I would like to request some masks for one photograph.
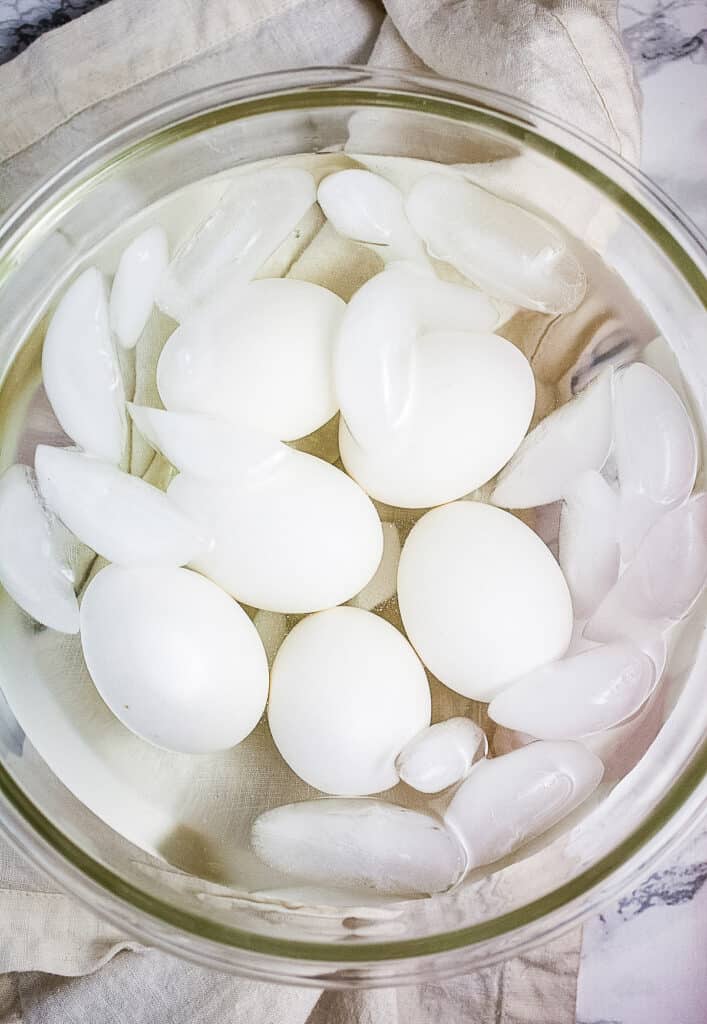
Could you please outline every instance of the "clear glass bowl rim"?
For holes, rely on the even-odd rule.
[[[492,963],[560,935],[639,878],[707,813],[707,739],[687,767],[642,824],[595,865],[543,897],[487,922],[424,937],[347,945],[274,938],[240,930],[181,909],[129,883],[83,851],[42,814],[0,763],[0,828],[18,849],[94,910],[141,941],[206,965],[268,980],[314,985],[389,984],[420,980],[432,960],[436,977]],[[416,73],[368,67],[342,66],[309,68],[258,75],[210,86],[162,105],[119,128],[64,167],[16,205],[0,220],[0,286],[5,286],[24,255],[82,195],[126,161],[138,159],[145,151],[227,121],[304,107],[356,105],[430,113],[500,131],[561,164],[597,188],[643,229],[673,264],[707,309],[707,243],[695,225],[646,175],[580,130],[518,99],[487,88]]]

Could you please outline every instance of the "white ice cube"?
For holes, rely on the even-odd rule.
[[[23,465],[13,465],[0,476],[0,583],[21,608],[39,622],[58,631],[73,634],[79,631],[79,611],[71,573],[66,561],[64,529],[44,509],[31,468]]]
[[[426,243],[430,254],[447,262],[490,294],[527,308],[549,313],[563,313],[574,309],[583,298],[586,288],[586,277],[578,261],[559,232],[535,214],[500,198],[459,176],[435,173],[420,179],[409,192],[405,207],[410,223]]]
[[[251,845],[259,857],[272,868],[319,884],[371,889],[391,895],[426,895],[448,891],[464,872],[464,852],[455,837],[437,820],[429,815],[375,800],[336,798],[288,805],[265,812],[256,819],[251,832]]]
[[[90,268],[74,281],[64,294],[51,319],[44,341],[42,357],[43,384],[49,401],[60,424],[69,437],[89,453],[113,463],[120,462],[125,448],[126,428],[124,385],[110,330],[104,278],[96,268]]]
[[[292,167],[272,167],[237,177],[196,233],[179,248],[164,274],[158,287],[157,302],[161,309],[176,320],[180,320],[218,286],[227,283],[232,289],[250,280],[264,262],[295,227],[317,198],[314,179],[308,171]]]
[[[560,519],[559,540],[559,561],[571,593],[576,618],[585,618],[594,611],[618,577],[620,558],[618,538],[618,495],[597,471],[589,470],[578,477],[567,492]]]
[[[656,669],[650,657],[630,643],[624,642],[598,647],[542,667],[515,682],[492,701],[489,707],[489,716],[503,727],[528,733],[540,739],[551,740],[579,738],[615,726],[635,713],[649,697],[656,680]]]
[[[493,331],[498,319],[497,310],[486,296],[472,288],[441,281],[416,272],[408,266],[393,265],[391,269],[370,279],[349,302],[340,327],[335,350],[335,386],[342,413],[353,436],[362,447],[372,449],[383,442],[387,442],[409,413],[415,385],[416,365],[415,339],[420,334],[440,330]]]
[[[511,460],[501,473],[491,499],[497,506],[514,509],[529,508],[551,503],[565,497],[579,475],[590,470],[600,471],[606,461],[612,442],[612,369],[607,369],[575,397],[541,421],[527,436]]]
[[[530,839],[540,835],[566,816],[586,799],[600,782],[603,772],[602,762],[581,744],[573,741],[538,741],[496,758],[478,762],[453,798],[444,816],[445,823],[455,831],[466,848],[471,868],[491,863],[510,853]]]
[[[122,253],[111,289],[109,308],[111,326],[121,345],[128,350],[134,347],[146,325],[153,307],[158,284],[168,264],[169,254],[167,237],[163,228],[158,226],[147,229],[132,241]]]
[[[653,641],[657,633],[662,632],[687,614],[707,582],[707,494],[699,494],[687,503],[663,515],[647,534],[634,557],[587,624],[584,634],[590,639],[604,642],[631,637],[641,645]]]
[[[367,170],[348,169],[326,176],[319,186],[317,199],[324,213],[338,233],[355,241],[387,247],[393,256],[406,258],[424,258],[424,246],[413,230],[405,213],[403,194],[395,186],[384,178]]]
[[[482,729],[470,719],[463,717],[455,717],[429,726],[407,743],[396,760],[396,767],[402,780],[416,790],[426,793],[436,793],[464,779],[468,774],[475,760],[486,755],[488,748],[486,737]]]
[[[196,478],[216,482],[243,482],[259,480],[290,454],[290,448],[256,428],[224,421],[197,413],[185,413],[166,411],[127,403],[130,415],[143,437],[178,469]]]
[[[691,493],[695,481],[697,468],[697,443],[691,419],[680,398],[664,378],[649,366],[634,363],[617,375],[615,402],[616,459],[621,493],[621,509],[620,538],[622,557],[627,561],[633,557],[647,532],[662,514],[683,503]]]
[[[146,567],[183,566],[209,547],[210,541],[194,524],[163,492],[140,479],[123,472],[113,465],[80,452],[39,445],[35,457],[35,466],[41,493],[48,506],[81,541],[108,560],[125,566]]]
[[[400,538],[397,526],[393,523],[383,521],[382,525],[383,537],[383,554],[378,568],[375,574],[363,590],[348,602],[352,606],[367,610],[371,610],[381,605],[388,600],[395,594],[397,585],[397,573],[401,550]]]

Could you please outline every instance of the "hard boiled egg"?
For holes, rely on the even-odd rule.
[[[563,655],[571,639],[573,620],[572,604],[567,584],[552,554],[535,533],[511,514],[479,502],[463,501],[432,510],[422,517],[412,530],[402,551],[398,576],[398,596],[403,623],[411,642],[428,668],[451,689],[476,700],[488,701],[515,679]]]
[[[395,760],[402,747],[430,723],[431,704],[429,687],[423,667],[409,643],[393,626],[370,612],[344,606],[307,617],[296,626],[282,643],[273,665],[268,717],[273,739],[286,762],[305,781],[324,792],[341,796],[366,795],[386,790],[398,782]]]
[[[240,288],[224,290],[205,307],[183,322],[168,340],[159,360],[157,375],[159,393],[167,409],[182,412],[198,412],[255,426],[281,440],[293,440],[311,433],[332,417],[338,408],[333,386],[332,357],[334,340],[346,304],[330,290],[305,281],[284,278],[256,280]]]
[[[124,725],[139,736],[165,749],[187,753],[208,753],[233,747],[251,732],[264,710],[268,689],[268,669],[265,653],[256,629],[240,606],[211,582],[186,569],[130,569],[110,565],[99,572],[85,591],[80,609],[82,646],[88,669],[101,697]]]

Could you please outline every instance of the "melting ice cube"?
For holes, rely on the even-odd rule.
[[[514,456],[499,476],[492,498],[493,503],[501,507],[514,509],[529,508],[551,503],[565,497],[579,475],[590,470],[600,471],[606,461],[612,442],[612,369],[607,369],[574,398],[541,421],[527,436]]]
[[[688,413],[679,397],[663,377],[650,367],[635,362],[617,375],[615,406],[616,457],[621,493],[621,510],[620,538],[622,555],[626,561],[632,558],[649,529],[663,513],[683,503],[691,493],[695,481],[697,468],[697,447],[694,429]]]
[[[43,385],[56,417],[66,433],[87,452],[114,463],[121,462],[126,440],[126,425],[123,382],[110,331],[105,285],[102,275],[96,268],[88,268],[65,292],[50,322],[44,341],[42,360]]]
[[[167,266],[169,253],[167,236],[163,228],[156,226],[145,231],[132,241],[122,253],[111,289],[109,308],[111,326],[122,346],[128,350],[134,347],[146,325],[153,307],[158,284]]]
[[[560,520],[559,541],[559,561],[571,593],[576,618],[585,618],[593,612],[617,579],[620,559],[618,536],[618,495],[597,471],[590,470],[578,477],[567,493]]]
[[[437,173],[423,177],[411,189],[405,207],[410,222],[426,243],[431,255],[446,261],[490,294],[524,307],[547,313],[562,313],[574,309],[583,298],[586,287],[586,277],[579,263],[558,231],[535,214],[504,200],[460,177]]]
[[[42,505],[31,468],[21,465],[13,465],[0,478],[0,583],[23,610],[44,625],[61,632],[76,634],[79,629],[79,611],[70,571],[65,560],[63,529],[47,512]]]
[[[437,820],[429,815],[375,800],[336,798],[288,805],[264,813],[257,818],[252,828],[251,844],[258,856],[272,868],[318,884],[370,889],[392,895],[425,895],[448,891],[464,872],[464,853],[456,838]]]
[[[468,774],[475,760],[486,755],[488,748],[486,737],[482,729],[470,719],[463,717],[454,717],[428,727],[407,743],[396,760],[396,767],[402,780],[416,790],[426,793],[436,793],[464,779]]]
[[[489,706],[489,715],[493,720],[507,728],[524,732],[545,740],[574,739],[613,727],[634,714],[648,698],[656,682],[656,668],[649,656],[629,643],[624,642],[598,647],[540,668],[518,680],[496,697]]]
[[[42,495],[48,506],[75,535],[93,550],[110,561],[127,566],[151,567],[184,565],[209,546],[209,541],[162,491],[108,463],[79,452],[39,445],[35,457],[35,466]]]
[[[540,835],[566,816],[587,798],[600,782],[603,772],[602,762],[581,744],[573,741],[537,741],[498,758],[478,762],[453,798],[444,816],[445,823],[457,833],[466,848],[471,868],[491,863],[508,854],[530,839]]]

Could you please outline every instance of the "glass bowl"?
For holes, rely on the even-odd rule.
[[[57,293],[107,235],[171,192],[246,163],[296,153],[364,152],[467,164],[479,180],[558,221],[583,242],[591,297],[545,348],[541,373],[568,397],[587,368],[605,360],[626,360],[659,333],[678,361],[701,438],[707,422],[707,255],[704,242],[686,217],[644,175],[586,136],[519,101],[476,87],[384,70],[341,68],[286,72],[217,85],[170,103],[115,132],[37,189],[0,223],[0,470],[16,460],[26,408],[25,382],[35,373],[44,318]],[[0,598],[0,826],[22,852],[98,913],[143,942],[216,968],[264,979],[320,986],[391,985],[458,973],[493,963],[553,938],[639,879],[704,813],[707,797],[704,601],[673,637],[666,679],[650,709],[612,735],[605,782],[598,796],[562,827],[454,892],[434,899],[340,907],[269,895],[251,898],[189,870],[187,851],[199,836],[180,834],[160,860],[137,848],[73,796],[24,736],[16,694],[30,691],[46,695],[36,703],[51,716],[53,694],[68,666],[37,656],[42,634],[10,610],[6,597]],[[592,280],[603,299],[593,305]]]

